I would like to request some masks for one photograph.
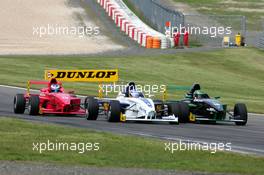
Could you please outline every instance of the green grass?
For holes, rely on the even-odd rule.
[[[229,104],[232,109],[235,102],[242,102],[246,103],[250,112],[254,112],[263,113],[264,99],[263,101],[264,87],[264,81],[263,77],[264,73],[264,52],[256,49],[248,48],[239,48],[237,49],[227,49],[215,51],[194,53],[180,53],[173,55],[145,56],[109,57],[63,56],[65,57],[51,56],[18,56],[0,57],[0,80],[1,84],[12,85],[26,87],[26,82],[31,79],[42,80],[44,75],[44,70],[49,69],[109,69],[118,68],[120,73],[120,79],[127,81],[134,81],[141,84],[148,84],[190,86],[195,82],[199,82],[204,90],[208,92],[210,96],[222,96],[221,100],[225,103]],[[98,84],[94,83],[65,83],[66,89],[74,89],[77,93],[87,95],[97,95]],[[182,99],[186,91],[170,91],[169,94],[170,99]],[[161,94],[156,94],[156,98],[161,97]]]
[[[262,0],[234,0],[230,1],[218,0],[198,0],[200,1],[194,0],[173,0],[176,2],[180,2],[189,4],[192,7],[199,12],[203,14],[216,15],[242,15],[247,17],[248,21],[247,25],[247,29],[252,30],[263,30],[263,26],[262,25],[264,22],[264,1]]]
[[[172,154],[164,150],[164,141],[143,138],[131,136],[127,136],[115,135],[102,132],[98,132],[82,129],[78,129],[56,125],[39,123],[35,122],[33,123],[17,119],[13,119],[0,117],[0,138],[0,160],[43,162],[71,165],[79,165],[103,167],[145,168],[158,169],[172,169],[192,171],[220,172],[227,173],[252,174],[263,174],[264,158],[228,153],[219,152],[212,154],[208,152],[194,151],[185,151],[183,152],[177,151]],[[33,143],[38,143],[42,142],[47,143],[47,139],[51,142],[76,143],[99,143],[100,151],[92,151],[82,154],[72,151],[45,151],[41,154],[35,150],[33,152]]]

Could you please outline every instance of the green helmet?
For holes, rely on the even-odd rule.
[[[193,97],[196,98],[200,99],[203,98],[209,98],[208,94],[205,93],[200,90],[196,90],[193,94]]]

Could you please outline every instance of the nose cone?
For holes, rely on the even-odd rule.
[[[56,97],[66,105],[70,105],[71,103],[71,96],[68,94],[57,93],[56,96]]]
[[[211,100],[206,100],[205,102],[215,109],[220,112],[224,111],[224,109],[222,103],[218,102],[220,101],[209,99]]]
[[[154,105],[151,99],[141,98],[141,99],[147,107],[152,108],[154,107]]]

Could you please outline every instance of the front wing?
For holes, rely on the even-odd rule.
[[[219,120],[215,119],[206,118],[202,116],[197,115],[190,113],[189,119],[191,122],[200,121],[212,121],[227,122],[244,122],[244,120],[242,120],[234,119],[233,115],[230,115],[228,119],[223,120]]]
[[[161,117],[161,119],[153,118],[149,119],[151,118],[128,118],[123,114],[121,114],[120,119],[123,122],[130,121],[145,122],[167,122],[178,123],[178,117],[174,116],[175,115],[165,116]]]

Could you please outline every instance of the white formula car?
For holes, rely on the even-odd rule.
[[[87,120],[96,120],[99,114],[106,115],[108,122],[115,122],[136,121],[149,122],[147,121],[154,122],[168,122],[172,124],[174,123],[178,123],[182,121],[186,121],[185,119],[189,117],[190,114],[188,106],[186,103],[180,102],[171,102],[165,103],[160,100],[153,100],[149,98],[145,98],[142,92],[138,92],[135,87],[135,83],[131,82],[127,87],[125,91],[118,94],[118,96],[114,99],[99,99],[92,97],[88,97],[86,100],[87,108]]]

